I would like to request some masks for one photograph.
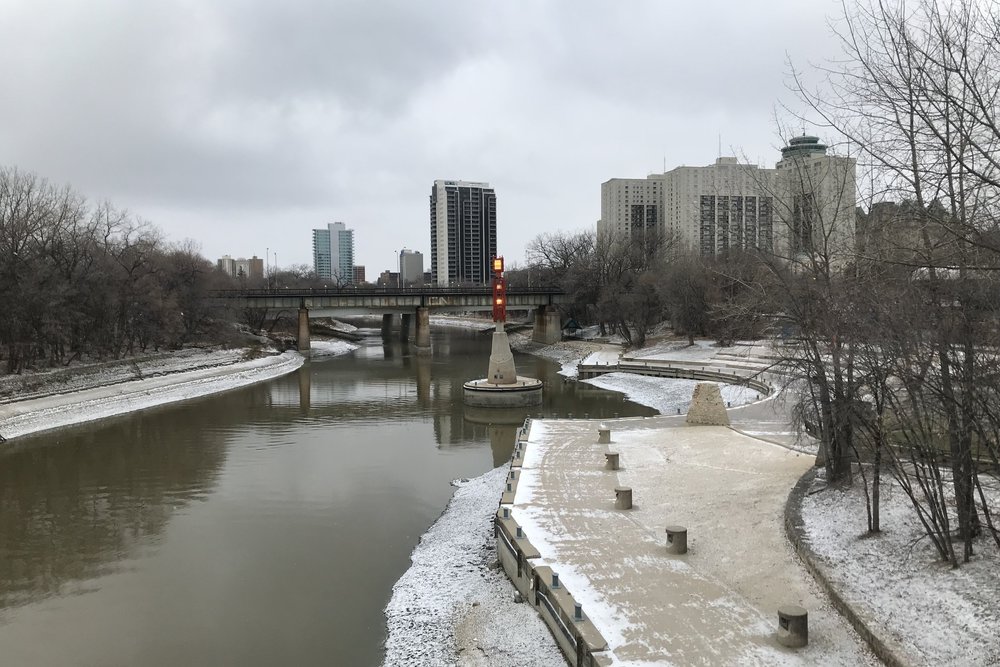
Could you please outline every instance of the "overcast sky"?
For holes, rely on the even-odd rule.
[[[825,18],[840,13],[838,0],[459,1],[403,0],[0,0],[0,161],[72,186],[91,200],[107,199],[155,223],[172,242],[193,238],[208,257],[277,254],[277,264],[311,263],[311,229],[339,220],[355,230],[356,263],[366,265],[369,280],[396,264],[394,250],[407,247],[423,252],[429,267],[429,195],[434,178],[488,181],[497,191],[499,252],[522,264],[526,242],[540,233],[592,228],[600,214],[600,184],[611,177],[641,177],[667,167],[711,164],[722,149],[773,167],[781,142],[774,124],[775,105],[788,99],[786,55],[800,65],[819,61],[837,52]]]

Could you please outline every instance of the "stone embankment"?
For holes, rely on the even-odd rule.
[[[246,349],[208,351],[186,350],[178,354],[159,355],[141,360],[99,365],[62,372],[23,377],[18,381],[7,378],[4,385],[10,390],[5,399],[0,400],[0,436],[6,440],[32,433],[123,414],[133,411],[228,390],[277,377],[295,371],[304,363],[304,358],[296,352],[249,354]]]

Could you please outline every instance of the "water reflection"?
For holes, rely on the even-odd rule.
[[[71,589],[79,582],[113,572],[117,563],[136,556],[143,547],[153,547],[173,514],[210,493],[226,460],[226,442],[206,433],[221,421],[239,421],[245,416],[244,404],[220,399],[212,415],[197,411],[182,420],[173,420],[168,413],[151,414],[145,419],[115,419],[101,430],[67,429],[49,435],[22,439],[0,453],[0,609]]]

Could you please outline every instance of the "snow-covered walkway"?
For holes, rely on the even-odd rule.
[[[546,564],[558,572],[562,581],[609,644],[610,664],[845,665],[876,664],[865,645],[827,601],[784,538],[783,511],[789,489],[813,462],[813,457],[741,435],[725,427],[687,427],[670,418],[608,420],[612,433],[612,450],[620,453],[622,471],[603,470],[605,446],[597,443],[598,422],[586,420],[533,420],[512,509],[512,515]],[[810,644],[796,651],[783,648],[775,641],[778,605],[797,604],[809,610]],[[681,524],[688,529],[689,553],[671,557],[665,549],[665,524]],[[628,511],[614,510],[615,486],[631,487],[635,507]]]

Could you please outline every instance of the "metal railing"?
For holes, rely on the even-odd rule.
[[[574,653],[577,649],[577,642],[576,638],[569,630],[563,621],[561,615],[543,591],[537,589],[536,593],[537,597],[544,603],[550,614],[554,618],[563,634],[573,647]]]
[[[510,541],[502,524],[499,528],[498,533],[502,538],[505,545],[511,553],[512,556],[517,557],[517,551]]]
[[[479,296],[492,294],[490,285],[458,286],[381,287],[377,286],[352,286],[329,288],[312,288],[290,287],[258,289],[245,289],[213,290],[208,295],[215,298],[303,297],[370,296],[455,296],[468,295]],[[508,296],[541,294],[554,295],[563,295],[566,291],[559,287],[549,286],[508,286],[507,291]]]

